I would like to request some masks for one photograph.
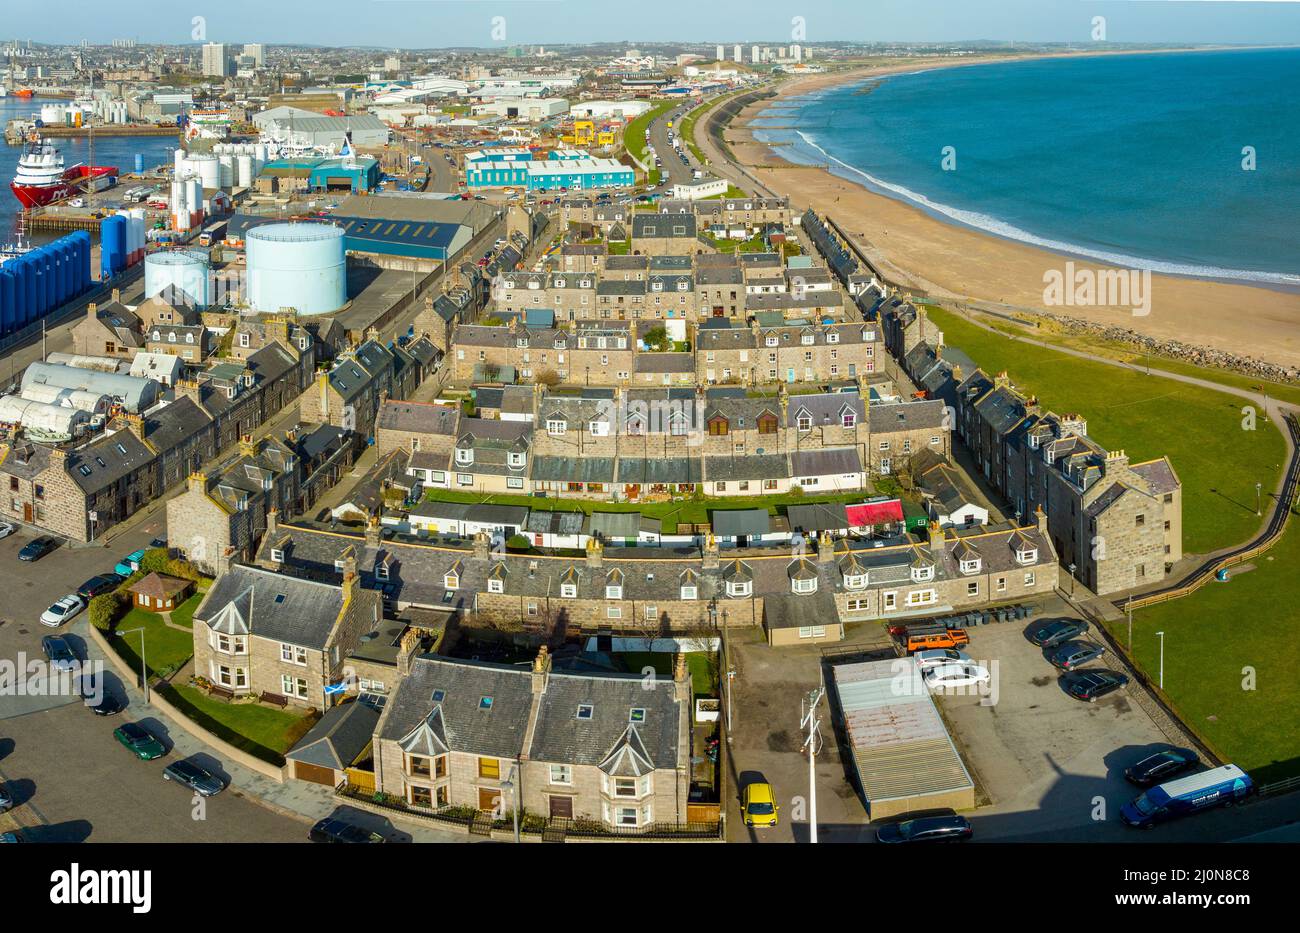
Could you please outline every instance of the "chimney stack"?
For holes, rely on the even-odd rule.
[[[944,550],[945,536],[944,530],[937,520],[932,520],[929,524],[928,528],[929,532],[929,546],[932,557],[937,561],[941,558]]]
[[[703,569],[708,570],[717,570],[720,564],[719,555],[719,550],[716,538],[711,530],[706,534],[703,547],[702,562]]]
[[[834,542],[828,531],[824,530],[818,539],[817,546],[817,558],[819,563],[828,563],[833,561],[835,549]]]
[[[367,522],[365,530],[365,539],[367,547],[378,548],[381,542],[381,528],[379,519],[376,515],[370,517]]]
[[[486,532],[480,530],[473,536],[473,550],[475,559],[482,560],[487,560],[490,554],[490,539]]]
[[[536,696],[545,692],[547,686],[552,665],[552,660],[547,646],[543,644],[539,649],[532,666],[532,693]]]
[[[594,570],[598,569],[602,566],[603,556],[603,545],[595,536],[589,538],[586,548],[586,561],[587,567]]]

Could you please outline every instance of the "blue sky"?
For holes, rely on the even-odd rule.
[[[114,0],[108,3],[74,4],[67,15],[51,16],[46,4],[10,3],[0,24],[0,37],[53,41],[106,41],[117,37],[176,43],[191,42],[192,17],[204,16],[210,41],[425,47],[460,45],[492,46],[492,17],[504,16],[507,44],[551,44],[569,41],[625,41],[790,42],[792,17],[803,16],[808,40],[951,41],[981,39],[1033,42],[1052,41],[1087,42],[1090,38],[1093,16],[1105,16],[1108,39],[1121,42],[1268,43],[1300,45],[1300,2],[1232,0],[741,0],[628,0],[365,0]]]

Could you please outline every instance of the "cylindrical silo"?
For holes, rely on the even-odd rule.
[[[35,300],[30,311],[32,320],[38,319],[45,314],[49,306],[49,301],[51,278],[48,271],[48,259],[40,250],[34,250],[27,254],[32,269],[35,285]]]
[[[191,303],[201,309],[206,308],[210,302],[209,291],[209,266],[206,256],[196,251],[179,250],[155,252],[145,258],[145,299],[159,295],[172,304]]]
[[[13,270],[6,265],[0,265],[0,337],[6,337],[17,329],[16,323],[18,309],[17,302],[17,278]]]
[[[184,166],[186,154],[184,148],[178,147],[174,152],[173,178],[179,178],[184,174],[185,170]]]
[[[101,269],[104,278],[110,277],[121,271],[125,262],[126,236],[126,220],[118,214],[105,219],[101,224]]]
[[[237,174],[236,184],[241,187],[251,187],[253,180],[253,159],[252,155],[243,154],[236,156]]]
[[[203,188],[215,189],[220,187],[220,164],[216,156],[209,154],[193,154],[186,160],[191,171],[195,172],[200,179]]]
[[[66,244],[56,241],[45,247],[50,252],[54,289],[51,298],[50,310],[61,306],[67,301],[69,294],[69,283],[68,274],[70,267],[66,254]]]
[[[290,307],[305,315],[328,313],[340,309],[346,302],[346,266],[343,230],[331,224],[307,223],[277,223],[253,227],[246,235],[246,247],[248,280],[248,300],[254,309],[261,312],[277,312]]]
[[[30,319],[31,313],[30,309],[33,298],[31,292],[31,273],[29,264],[26,256],[21,256],[5,265],[15,275],[15,303],[14,321],[16,329],[26,325]]]

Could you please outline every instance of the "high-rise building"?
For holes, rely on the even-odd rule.
[[[260,43],[250,44],[245,43],[243,47],[243,55],[254,60],[256,68],[261,68],[265,66],[265,54],[264,45]]]
[[[384,72],[399,72],[401,69],[401,61],[399,56],[386,56],[384,63]]]
[[[733,53],[734,61],[738,63],[743,61],[742,47],[739,43],[734,46]]]
[[[207,43],[203,46],[202,59],[202,72],[204,76],[217,77],[228,77],[230,69],[230,60],[226,45],[222,43]]]
[[[725,60],[725,50],[723,45],[719,44],[716,47],[716,61],[721,62]]]
[[[800,62],[802,59],[802,53],[803,51],[801,46],[797,44],[791,46],[791,58],[796,62]]]
[[[761,51],[759,46],[755,45],[751,47],[751,62],[754,64],[759,64]]]

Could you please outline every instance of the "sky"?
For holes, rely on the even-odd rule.
[[[114,0],[106,3],[75,3],[65,11],[76,15],[54,15],[40,3],[9,3],[0,24],[0,37],[49,42],[107,42],[117,37],[176,44],[200,41],[287,43],[415,48],[554,44],[581,41],[698,41],[710,43],[761,42],[776,44],[798,41],[796,17],[802,18],[805,41],[949,41],[980,40],[1088,43],[1092,38],[1095,17],[1104,17],[1106,38],[1113,42],[1160,43],[1300,44],[1300,0],[712,0],[478,0]]]

